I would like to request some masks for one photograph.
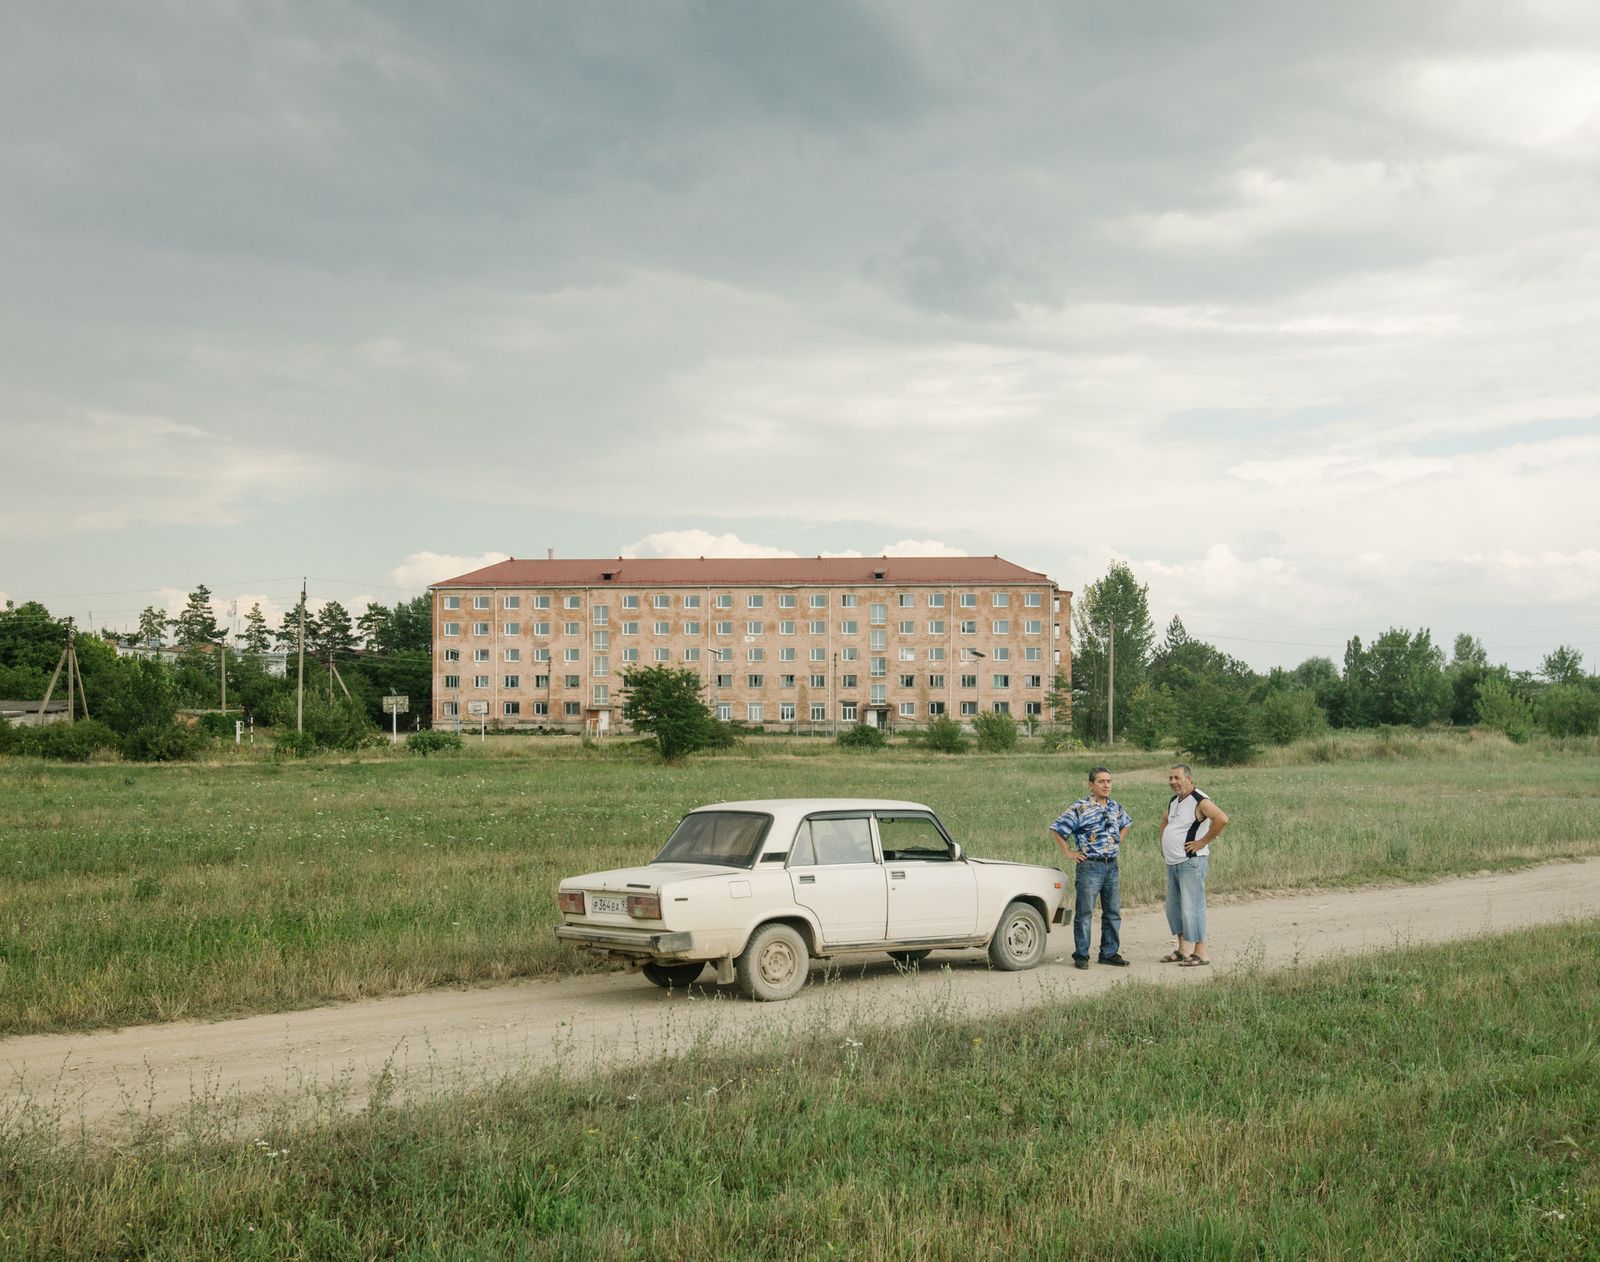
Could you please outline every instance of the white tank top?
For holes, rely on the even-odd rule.
[[[1211,819],[1197,816],[1199,802],[1209,797],[1196,789],[1187,795],[1174,799],[1169,805],[1166,824],[1162,834],[1162,856],[1169,866],[1181,863],[1192,857],[1184,848],[1189,839],[1201,839],[1209,834]],[[1195,852],[1196,856],[1209,855],[1209,846]]]

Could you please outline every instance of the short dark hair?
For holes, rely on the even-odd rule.
[[[1095,781],[1101,774],[1111,775],[1110,769],[1104,766],[1096,767],[1089,771],[1087,779],[1091,783]]]
[[[1187,779],[1194,780],[1192,769],[1188,764],[1182,763],[1173,763],[1168,770],[1181,770]]]

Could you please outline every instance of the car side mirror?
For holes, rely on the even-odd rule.
[[[960,861],[963,857],[963,850],[959,843],[952,843],[951,861]]]

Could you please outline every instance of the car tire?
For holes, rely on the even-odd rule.
[[[751,999],[761,1001],[776,1001],[791,998],[805,983],[809,966],[809,953],[803,936],[789,924],[773,923],[759,928],[751,937],[744,952],[735,961],[736,978],[741,991]]]
[[[696,961],[677,964],[665,964],[652,961],[644,964],[640,970],[650,982],[665,989],[685,989],[700,977],[705,967],[705,961]]]
[[[1047,929],[1044,919],[1034,907],[1024,902],[1015,901],[1006,906],[988,948],[989,959],[994,968],[1003,971],[1019,971],[1034,968],[1040,963],[1045,952]]]
[[[931,949],[917,949],[915,950],[904,950],[888,952],[889,957],[898,966],[904,969],[915,966],[932,954]]]

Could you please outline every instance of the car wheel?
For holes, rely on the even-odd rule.
[[[1005,971],[1019,971],[1033,968],[1039,964],[1045,951],[1047,930],[1044,919],[1036,909],[1027,903],[1016,901],[1009,904],[1001,917],[988,949],[989,958],[994,968]]]
[[[668,989],[685,989],[699,978],[705,967],[704,960],[677,964],[665,964],[652,961],[644,964],[640,970],[646,978],[657,986]]]
[[[736,974],[740,989],[751,999],[763,1001],[783,1000],[793,996],[805,984],[809,963],[809,956],[804,937],[790,925],[775,923],[760,928],[752,936],[745,950],[735,962]]]
[[[918,964],[931,954],[931,950],[925,949],[912,950],[892,951],[888,953],[890,958],[901,968],[908,968]]]

